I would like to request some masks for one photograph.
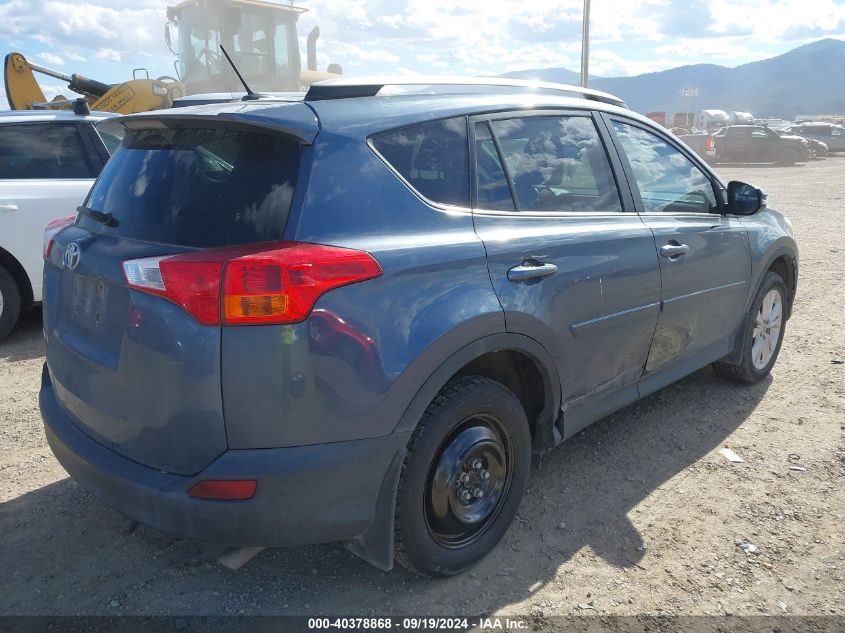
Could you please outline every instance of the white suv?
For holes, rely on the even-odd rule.
[[[22,309],[29,309],[42,300],[43,235],[46,225],[57,218],[74,214],[110,155],[106,143],[94,129],[95,124],[113,115],[99,112],[83,116],[63,111],[22,111],[0,112],[0,341],[9,334],[16,323]]]

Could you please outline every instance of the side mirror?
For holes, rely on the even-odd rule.
[[[760,189],[746,183],[739,181],[731,181],[728,185],[728,198],[727,209],[728,213],[739,215],[751,215],[757,212],[765,206],[766,194]]]

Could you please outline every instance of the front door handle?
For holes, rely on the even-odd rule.
[[[510,281],[517,282],[525,281],[533,279],[543,278],[554,274],[558,271],[558,267],[554,264],[550,263],[538,263],[534,264],[528,263],[523,263],[508,270],[507,276]]]
[[[13,204],[0,204],[0,210],[9,211],[16,211],[18,210],[18,206]]]
[[[690,250],[688,245],[675,243],[671,243],[660,247],[660,255],[671,260],[674,260],[679,258]]]

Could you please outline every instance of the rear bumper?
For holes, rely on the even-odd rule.
[[[247,546],[278,546],[349,540],[361,536],[376,520],[377,500],[385,482],[385,490],[393,490],[393,484],[384,480],[397,470],[390,465],[402,456],[410,433],[397,433],[375,439],[276,449],[228,450],[195,476],[184,476],[158,471],[126,458],[97,442],[80,430],[59,406],[45,365],[39,400],[47,438],[55,457],[78,484],[116,510],[140,522],[169,533],[228,545]],[[240,479],[257,479],[258,485],[255,497],[245,501],[212,501],[190,498],[186,492],[197,482],[204,479]]]

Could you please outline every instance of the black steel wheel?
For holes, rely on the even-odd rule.
[[[450,576],[461,572],[485,556],[498,542],[507,530],[516,512],[527,481],[531,456],[529,427],[522,404],[508,389],[493,380],[477,376],[465,376],[450,381],[428,407],[410,441],[398,488],[395,527],[395,556],[401,564],[415,573],[436,576]]]
[[[467,545],[484,533],[494,521],[509,490],[513,474],[513,446],[500,420],[488,415],[477,415],[464,420],[444,442],[435,458],[427,483],[425,513],[426,524],[433,539],[443,547],[454,548]]]

